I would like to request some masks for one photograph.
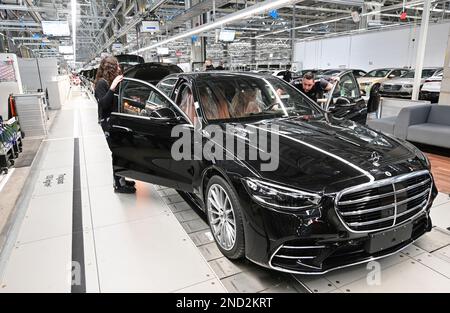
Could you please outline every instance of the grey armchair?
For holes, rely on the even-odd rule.
[[[442,105],[418,105],[403,108],[397,117],[392,117],[372,120],[368,122],[368,126],[374,129],[392,134],[399,138],[414,142],[437,146],[441,147],[450,148],[450,106]]]

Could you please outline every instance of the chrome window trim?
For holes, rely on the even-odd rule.
[[[188,124],[193,125],[192,123],[184,112],[179,108],[175,102],[171,99],[162,91],[155,86],[147,82],[140,80],[132,78],[124,77],[122,82],[125,81],[131,81],[143,84],[153,89],[159,93],[174,106],[177,111],[181,114]],[[130,114],[119,112],[112,112],[111,114],[117,113],[123,116],[136,117],[146,118],[149,120],[157,120],[157,118],[145,117],[137,115]],[[118,103],[118,109],[122,108],[121,107],[121,103]],[[120,94],[118,94],[118,99],[120,99]]]

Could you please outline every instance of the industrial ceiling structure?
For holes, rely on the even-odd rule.
[[[420,23],[424,0],[324,0],[320,1],[304,0],[121,0],[0,0],[0,30],[2,45],[11,50],[18,49],[23,56],[48,56],[64,58],[57,46],[73,45],[75,39],[75,59],[82,66],[96,63],[102,52],[117,53],[139,53],[149,60],[156,57],[156,49],[163,46],[169,48],[169,58],[175,58],[178,62],[189,61],[192,46],[199,37],[206,41],[206,55],[216,60],[225,58],[235,65],[272,61],[288,63],[291,57],[293,42],[327,36],[334,36],[345,33],[377,30],[381,28],[396,27],[411,23]],[[42,21],[68,21],[73,36],[53,37],[42,34]],[[450,19],[450,0],[432,0],[431,22]],[[231,44],[217,41],[218,31],[222,28],[236,30],[236,38]],[[140,32],[142,21],[159,21],[159,30],[152,32]]]

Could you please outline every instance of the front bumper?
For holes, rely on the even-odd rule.
[[[439,97],[440,93],[439,92],[421,91],[420,90],[419,96],[419,100],[427,100],[431,102],[432,103],[436,103],[439,101]]]
[[[412,92],[406,91],[386,91],[380,90],[380,95],[383,97],[403,98],[408,98],[410,99],[412,95]]]
[[[320,210],[312,210],[303,214],[277,211],[256,204],[242,189],[238,192],[241,201],[244,205],[245,225],[246,255],[248,259],[260,265],[279,271],[298,274],[322,274],[336,269],[366,262],[388,256],[402,250],[431,229],[432,224],[429,215],[429,209],[437,192],[433,186],[432,195],[429,201],[420,213],[392,228],[400,227],[409,223],[412,223],[412,234],[410,238],[376,253],[368,253],[368,247],[371,239],[371,235],[377,232],[363,232],[358,233],[347,229],[339,218],[333,205],[334,199],[328,199],[324,201]]]

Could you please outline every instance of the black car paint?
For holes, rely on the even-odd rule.
[[[394,177],[399,175],[427,169],[428,165],[418,152],[398,139],[392,138],[349,120],[323,119],[307,121],[297,118],[280,117],[267,119],[254,118],[243,121],[246,126],[257,127],[263,124],[277,125],[283,134],[280,138],[280,166],[277,171],[269,172],[258,171],[263,160],[241,160],[236,157],[232,160],[198,160],[174,161],[170,155],[171,145],[176,138],[170,138],[170,130],[176,124],[182,124],[192,132],[199,131],[182,119],[150,119],[113,113],[110,119],[112,144],[111,148],[118,161],[118,175],[172,187],[187,194],[201,210],[205,211],[204,194],[208,180],[214,175],[220,175],[232,186],[242,206],[245,227],[246,257],[256,263],[271,268],[271,257],[283,243],[295,242],[299,245],[327,245],[326,255],[331,255],[338,249],[359,245],[366,245],[369,240],[369,233],[355,233],[347,229],[339,219],[334,208],[334,200],[338,192],[346,188],[386,178],[386,171]],[[242,179],[246,177],[261,178],[286,186],[323,195],[323,200],[319,207],[309,212],[299,212],[276,209],[260,205],[251,198]],[[304,273],[322,273],[335,268],[369,260],[397,251],[431,229],[431,222],[428,213],[437,191],[434,185],[426,210],[412,221],[417,226],[412,238],[398,246],[371,255],[365,254],[352,257],[345,255],[318,269],[308,269],[293,271]],[[199,101],[195,82],[198,75],[217,75],[213,73],[178,74],[178,81],[168,96],[175,101],[179,86],[186,84],[192,88],[195,101]],[[382,157],[377,166],[370,160],[373,151]],[[216,121],[222,127],[234,124]],[[208,141],[208,137],[201,137],[204,142]],[[207,120],[203,118],[203,125],[208,124]]]

